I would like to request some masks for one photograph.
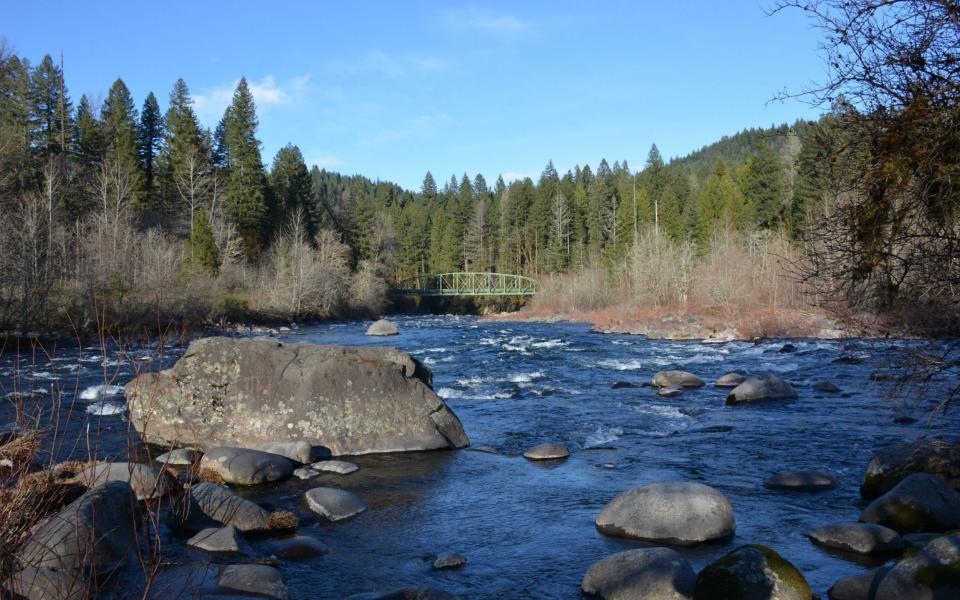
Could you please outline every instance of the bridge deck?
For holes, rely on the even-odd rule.
[[[535,279],[520,275],[486,272],[455,272],[414,276],[400,281],[392,291],[394,294],[406,296],[531,296],[538,292],[538,283]]]

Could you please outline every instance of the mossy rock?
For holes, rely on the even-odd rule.
[[[709,565],[699,574],[693,596],[694,600],[725,600],[729,599],[748,600],[812,600],[813,595],[809,585],[804,577],[794,566],[775,551],[763,545],[746,545],[738,548]]]
[[[905,598],[927,598],[932,600],[960,598],[960,535],[945,535],[933,540],[915,555],[904,559],[897,563],[881,580],[876,592],[876,600],[897,600]]]

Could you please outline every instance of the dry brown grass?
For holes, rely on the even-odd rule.
[[[271,513],[268,525],[271,530],[290,530],[295,529],[298,525],[298,518],[293,513],[286,511],[278,511]]]
[[[224,484],[225,481],[221,474],[213,470],[206,468],[202,468],[197,471],[197,478],[202,481],[211,483]]]

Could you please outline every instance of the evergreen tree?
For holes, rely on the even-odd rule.
[[[824,145],[816,141],[821,132],[819,126],[814,126],[805,136],[797,162],[797,172],[787,220],[788,230],[791,236],[796,239],[800,236],[803,226],[809,212],[820,204],[827,185],[826,177],[822,166],[825,161],[821,153]]]
[[[122,79],[117,79],[111,87],[103,106],[101,117],[106,145],[105,158],[119,176],[128,182],[127,188],[131,190],[129,201],[138,202],[143,188],[143,174],[140,168],[137,153],[137,125],[138,115],[131,94]]]
[[[50,55],[45,55],[42,61],[33,71],[29,79],[31,107],[30,123],[32,144],[38,157],[45,158],[65,152],[68,148],[69,133],[72,128],[71,117],[72,109],[67,95],[62,70],[53,61]]]
[[[781,221],[786,189],[784,178],[784,168],[779,156],[766,140],[761,140],[755,155],[748,159],[744,178],[743,191],[747,203],[753,213],[751,221],[759,227],[769,229],[778,227]]]
[[[193,218],[192,231],[187,241],[188,250],[185,262],[188,267],[214,276],[218,273],[221,264],[218,247],[215,238],[206,210],[198,209]]]
[[[273,221],[276,226],[284,222],[299,209],[302,213],[308,224],[313,222],[311,215],[311,182],[309,173],[301,152],[297,146],[289,144],[279,150],[273,162],[269,178],[269,184],[273,200],[275,204]],[[310,231],[311,239],[316,231]]]
[[[745,199],[736,181],[732,175],[723,159],[718,159],[711,174],[704,182],[697,199],[697,209],[696,240],[701,249],[707,248],[713,234],[718,228],[738,225],[742,218]]]
[[[159,196],[156,178],[158,161],[164,130],[163,118],[156,98],[151,91],[146,98],[141,111],[137,137],[137,151],[140,168],[144,175],[144,186],[145,196],[154,209],[159,208]]]
[[[424,177],[421,192],[423,198],[428,202],[432,202],[437,199],[438,191],[436,183],[433,176],[429,170]]]
[[[255,137],[258,124],[253,96],[244,76],[239,82],[224,117],[224,138],[228,167],[225,206],[228,215],[243,239],[245,252],[251,259],[262,247],[268,210],[266,194],[265,177],[260,152],[260,141]]]

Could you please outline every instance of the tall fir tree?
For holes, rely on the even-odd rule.
[[[31,107],[30,126],[33,149],[40,159],[58,155],[68,150],[68,142],[72,125],[71,119],[72,109],[67,95],[62,71],[47,54],[33,71],[29,79]]]
[[[162,204],[160,198],[157,171],[164,131],[163,117],[158,103],[154,94],[150,92],[144,102],[140,115],[137,137],[137,152],[140,168],[143,173],[144,193],[143,197],[145,205],[148,209],[156,211],[161,209]]]
[[[269,186],[274,204],[273,209],[275,226],[281,225],[299,210],[301,216],[309,226],[311,238],[316,232],[311,224],[315,221],[310,214],[311,208],[311,182],[309,173],[301,152],[297,146],[289,144],[279,150],[273,162],[269,178]]]
[[[131,191],[125,202],[138,204],[143,188],[143,173],[140,167],[137,154],[138,115],[131,94],[122,79],[117,79],[111,87],[102,108],[101,117],[106,145],[105,160],[109,162],[114,172],[119,174],[129,183],[125,186]]]
[[[766,140],[761,140],[754,155],[747,160],[745,174],[743,178],[743,192],[752,215],[745,215],[758,227],[766,229],[775,229],[781,224],[785,205],[786,185],[784,178],[784,167],[778,154]]]
[[[228,215],[242,238],[245,254],[252,259],[262,248],[267,227],[268,208],[266,194],[266,181],[260,153],[260,141],[255,137],[258,123],[253,95],[244,76],[236,87],[231,104],[224,114],[224,140],[226,148],[227,172],[225,207]]]

